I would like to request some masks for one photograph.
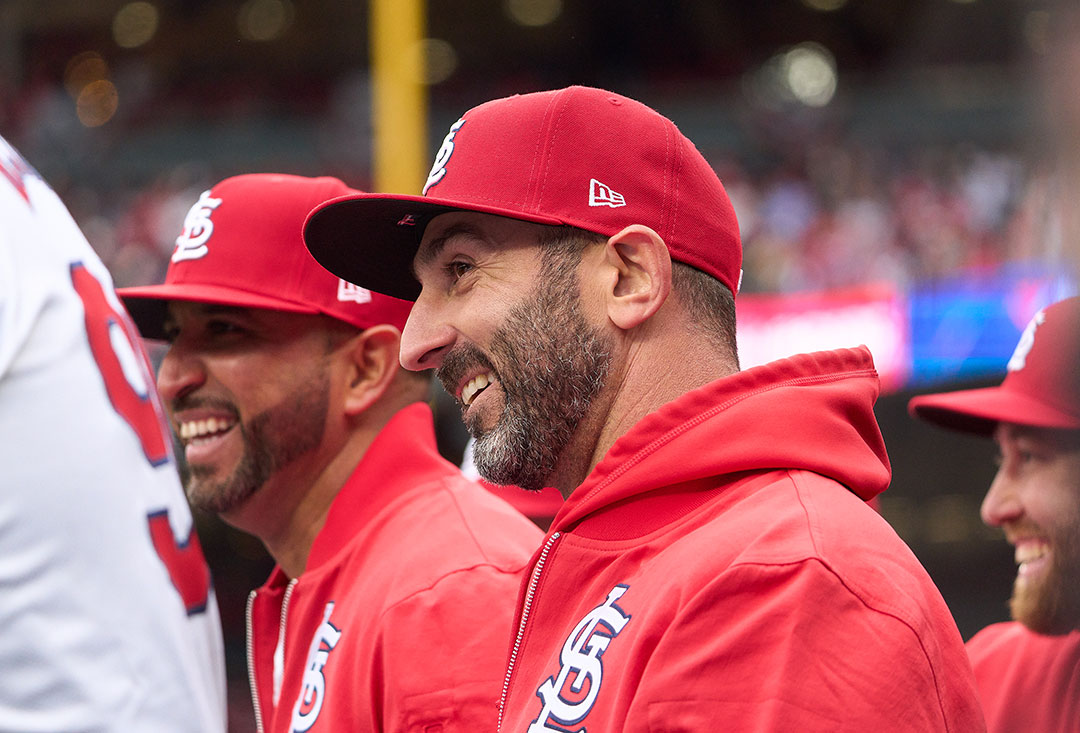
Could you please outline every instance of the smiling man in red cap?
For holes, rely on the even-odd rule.
[[[460,406],[474,438],[474,464],[488,481],[534,490],[555,485],[565,497],[518,598],[518,623],[506,669],[499,729],[516,733],[552,731],[974,731],[983,726],[959,632],[933,583],[902,541],[866,502],[888,486],[890,467],[872,408],[879,386],[870,354],[864,347],[804,355],[739,372],[735,340],[735,297],[740,279],[741,247],[735,213],[720,181],[693,144],[667,119],[639,102],[599,89],[572,87],[491,101],[467,112],[450,128],[420,196],[361,195],[341,198],[313,211],[304,230],[308,248],[330,271],[371,288],[416,301],[402,337],[402,364],[413,370],[433,369]]]
[[[248,612],[249,670],[259,731],[477,731],[493,728],[503,661],[512,622],[512,597],[541,534],[527,519],[463,475],[436,452],[427,380],[399,367],[399,340],[411,304],[356,287],[321,268],[302,245],[301,228],[308,210],[329,198],[356,193],[337,179],[260,174],[228,178],[204,193],[187,214],[164,284],[119,291],[144,336],[169,340],[157,381],[189,468],[186,489],[191,503],[260,538],[278,563],[266,584],[251,595]]]
[[[990,625],[967,643],[989,729],[995,733],[1031,731],[1075,731],[1080,725],[1080,298],[1072,297],[1039,311],[1027,326],[1008,365],[1005,380],[996,387],[920,396],[910,401],[911,414],[946,428],[994,438],[1000,450],[1000,466],[982,504],[982,519],[989,525],[1003,528],[1007,540],[1014,545],[1018,569],[1009,606],[1014,622]]]

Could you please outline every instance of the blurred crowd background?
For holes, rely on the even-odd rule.
[[[1080,143],[1080,36],[1072,4],[1038,0],[433,0],[427,5],[425,40],[402,50],[427,88],[429,149],[434,152],[450,124],[466,109],[489,98],[576,83],[605,87],[642,100],[673,119],[714,166],[732,197],[742,228],[745,256],[744,303],[797,311],[809,294],[826,300],[870,288],[906,308],[904,340],[919,344],[927,307],[963,301],[965,329],[937,337],[951,366],[924,373],[909,365],[888,387],[877,407],[896,476],[880,507],[941,586],[965,638],[986,623],[1004,618],[1013,569],[1010,551],[997,533],[981,527],[977,507],[993,473],[992,445],[913,423],[903,409],[913,391],[998,382],[1016,337],[1037,306],[1075,292]],[[205,188],[229,174],[258,171],[338,176],[356,188],[372,188],[372,101],[368,3],[343,0],[0,0],[0,130],[56,188],[121,286],[160,281],[187,210]],[[251,730],[243,651],[243,599],[271,566],[260,545],[209,517],[201,517],[202,536],[222,603],[234,697],[234,731]],[[464,441],[453,410],[437,397],[446,455],[458,459]],[[989,354],[958,348],[987,340],[979,327],[991,333]],[[844,332],[849,343],[871,342],[877,333]],[[998,314],[991,304],[1012,303]]]

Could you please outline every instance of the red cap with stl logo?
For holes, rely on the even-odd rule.
[[[461,209],[551,225],[569,225],[610,237],[633,223],[651,227],[665,240],[673,259],[707,272],[737,294],[741,273],[741,240],[734,210],[719,178],[693,144],[665,117],[640,102],[599,88],[574,87],[497,99],[471,109],[452,125],[437,154],[421,196],[358,194],[331,201],[313,211],[305,227],[305,242],[315,258],[332,272],[361,285],[402,298],[415,299],[421,291],[410,267],[428,221],[440,214]]]
[[[1080,430],[1080,297],[1071,297],[1040,310],[1028,324],[1008,364],[1006,376],[1000,386],[918,396],[909,401],[909,412],[914,416],[953,430],[989,435],[1000,422],[1036,427]]]
[[[163,284],[117,290],[144,337],[162,339],[168,301],[190,301],[300,313],[321,313],[364,329],[381,323],[403,328],[412,303],[363,289],[328,272],[311,257],[302,240],[302,227],[310,209],[332,198],[360,193],[333,177],[312,178],[278,174],[249,174],[227,178],[201,195],[187,213]]]

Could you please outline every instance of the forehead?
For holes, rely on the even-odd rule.
[[[1072,430],[1044,428],[1004,422],[997,424],[994,434],[994,438],[999,444],[1006,441],[1024,441],[1037,443],[1045,449],[1063,453],[1068,453],[1080,451],[1080,431]]]
[[[280,310],[230,305],[197,301],[188,301],[174,300],[166,303],[165,325],[180,326],[186,324],[197,324],[219,317],[226,317],[252,325],[263,326],[284,334],[289,333],[293,334],[323,329],[335,320],[320,314],[299,313]]]

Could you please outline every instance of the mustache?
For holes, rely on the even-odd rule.
[[[207,408],[225,411],[235,416],[238,416],[238,412],[232,403],[220,398],[186,395],[177,398],[170,403],[170,411],[174,413],[184,410]]]
[[[455,347],[445,355],[441,364],[435,371],[435,375],[448,393],[456,399],[454,392],[465,374],[479,367],[491,372],[498,380],[498,373],[487,357],[476,347],[470,344],[462,344]]]

